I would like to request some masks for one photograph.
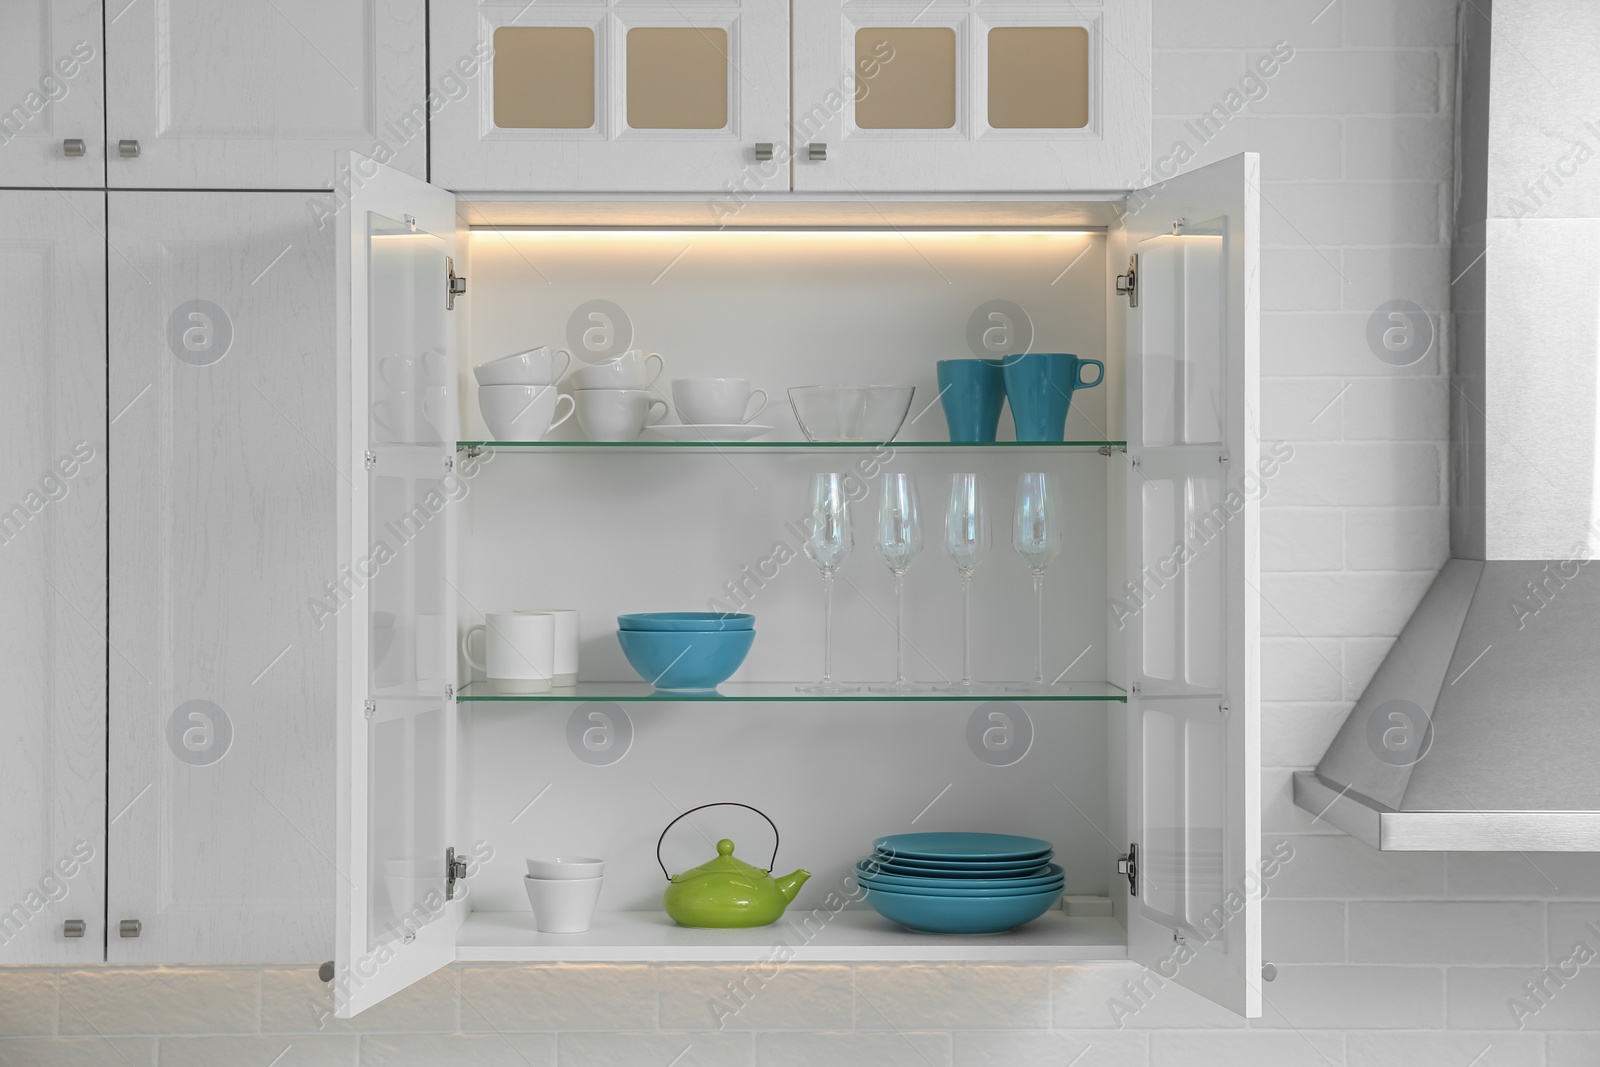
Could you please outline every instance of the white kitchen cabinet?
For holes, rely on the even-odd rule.
[[[431,123],[432,181],[454,190],[553,191],[682,191],[727,194],[734,198],[788,189],[789,9],[775,0],[727,0],[723,3],[613,0],[597,3],[513,4],[487,0],[436,0],[431,6],[431,86],[445,97]],[[765,144],[772,157],[758,159],[757,144]]]
[[[106,8],[107,76],[105,138],[105,183],[114,188],[324,189],[335,186],[334,153],[352,148],[420,177],[426,169],[426,20],[424,0],[373,0],[336,4],[297,0],[244,5],[113,3]]]
[[[0,712],[6,744],[0,746],[0,809],[6,813],[5,863],[0,864],[0,964],[74,964],[100,961],[104,940],[105,784],[105,707],[107,648],[104,625],[106,602],[105,207],[102,193],[0,190],[0,285],[4,291],[0,351],[0,433],[7,462],[0,483],[0,582],[8,593],[0,602],[0,656],[9,691]],[[70,920],[82,921],[81,936],[67,936]]]
[[[1259,898],[1279,866],[1260,857],[1256,497],[1277,467],[1257,454],[1258,157],[1243,154],[1120,199],[799,201],[748,205],[731,227],[706,223],[695,199],[551,204],[464,198],[354,159],[364,183],[342,219],[338,248],[340,567],[357,576],[338,612],[338,806],[337,1012],[351,1016],[450,961],[725,960],[1136,960],[1248,1017],[1261,1013]],[[818,669],[819,582],[791,539],[808,472],[841,469],[866,482],[888,468],[912,472],[921,487],[928,549],[908,577],[913,677],[944,677],[959,648],[955,578],[936,547],[949,473],[975,470],[989,487],[996,545],[974,583],[978,677],[1019,679],[1031,675],[1035,620],[1026,571],[1007,549],[1012,490],[1019,471],[1052,471],[1069,498],[1067,551],[1046,575],[1046,674],[1067,680],[1044,696],[984,683],[979,692],[815,699],[795,689]],[[765,416],[774,432],[747,445],[588,445],[567,425],[539,443],[488,442],[466,386],[472,365],[541,342],[600,357],[616,346],[661,351],[671,377],[737,372],[781,398],[784,385],[856,380],[915,384],[911,421],[892,444],[851,446],[805,443],[779,401]],[[1069,875],[1064,907],[1003,938],[912,935],[848,899],[852,867],[875,835],[912,829],[988,829],[1049,838]],[[783,836],[775,866],[814,873],[777,927],[738,931],[680,929],[661,912],[655,836],[679,813],[712,800],[749,802],[773,816]],[[939,425],[932,362],[984,344],[1003,326],[1012,347],[1104,357],[1107,385],[1075,395],[1066,444],[951,446]],[[676,700],[637,681],[619,654],[610,620],[622,611],[706,606],[709,599],[757,613],[757,644],[718,699]],[[455,653],[461,627],[493,611],[575,606],[582,613],[580,685],[537,697],[506,697],[475,681]],[[856,551],[843,573],[835,623],[840,677],[884,677],[894,639],[887,573],[871,552],[871,502],[858,505]],[[607,878],[592,930],[581,935],[538,934],[522,893],[523,856],[603,855]],[[699,813],[665,847],[667,870],[698,865],[721,835],[762,864],[773,844],[763,824]],[[428,366],[434,413],[394,427],[394,408],[423,410],[400,381]],[[467,275],[467,293],[449,296],[451,272]]]
[[[1149,181],[1151,94],[1151,17],[1149,0],[1106,0],[1094,3],[950,3],[906,5],[873,0],[819,0],[794,4],[794,189],[835,192],[1128,190]]]
[[[103,87],[102,6],[92,0],[32,0],[0,5],[0,157],[0,186],[98,187],[104,185],[104,91]]]
[[[109,962],[131,963],[303,961],[325,959],[332,936],[334,887],[332,776],[333,631],[307,608],[337,577],[333,548],[335,487],[332,248],[295,193],[112,192],[109,196],[110,393],[116,414],[111,425],[111,545],[109,791]],[[118,936],[123,919],[140,923],[137,937]]]

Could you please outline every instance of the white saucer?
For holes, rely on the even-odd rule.
[[[657,438],[672,441],[709,443],[747,441],[770,433],[775,427],[765,425],[745,424],[722,425],[707,424],[703,425],[657,425],[645,427],[641,439]]]

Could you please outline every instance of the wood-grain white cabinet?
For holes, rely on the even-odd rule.
[[[352,148],[419,177],[425,175],[427,116],[425,3],[421,0],[357,0],[333,5],[312,0],[275,0],[264,4],[107,3],[106,16],[107,87],[105,174],[111,188],[323,189],[341,185],[334,169],[335,152]]]
[[[471,200],[370,165],[338,235],[339,570],[360,576],[337,605],[338,852],[337,1013],[351,1016],[453,960],[1135,960],[1247,1017],[1261,1014],[1260,898],[1284,857],[1262,858],[1260,838],[1257,498],[1280,464],[1257,447],[1259,158],[1243,154],[1112,202],[1067,196],[1030,202],[916,198],[752,205],[729,226],[682,221],[701,208],[691,197],[625,204]],[[1038,619],[1049,668],[1071,682],[1032,697],[994,681],[966,691],[817,698],[796,687],[818,669],[821,589],[795,538],[809,473],[844,470],[868,486],[886,469],[912,473],[921,487],[929,562],[912,567],[913,678],[949,669],[958,625],[956,581],[933,548],[951,471],[977,471],[989,488],[996,546],[979,575],[983,678],[1031,676]],[[842,377],[915,384],[918,410],[899,434],[878,445],[813,444],[778,410],[770,438],[735,445],[588,444],[565,426],[549,442],[484,442],[479,426],[470,368],[520,346],[561,343],[592,359],[596,300],[605,302],[605,341],[660,349],[673,378],[737,370],[770,390]],[[862,906],[852,867],[876,834],[912,829],[1003,830],[1051,839],[1078,898],[1003,938],[911,934]],[[935,355],[1002,347],[1103,357],[1106,386],[1075,400],[1074,444],[951,446],[932,404]],[[783,835],[779,865],[812,871],[784,919],[770,929],[701,931],[674,926],[661,910],[662,874],[701,863],[719,836],[767,864],[765,823],[734,832],[706,817],[656,864],[660,830],[701,803],[733,800],[770,812]],[[650,692],[619,653],[613,619],[626,610],[693,607],[733,595],[757,615],[755,647],[718,698]],[[457,656],[462,626],[494,611],[578,608],[582,656],[576,688],[520,697],[480,684]],[[886,671],[896,635],[885,570],[873,557],[870,487],[855,506],[856,542],[836,616],[845,679]],[[1070,537],[1037,616],[1025,568],[1004,549],[1018,472],[1053,472],[1072,503]],[[525,855],[602,855],[606,879],[590,931],[554,936],[538,932],[522,889]],[[468,275],[468,292],[452,296],[451,271]]]
[[[7,461],[0,481],[0,661],[7,693],[0,705],[0,810],[5,811],[5,862],[0,863],[0,964],[74,964],[100,961],[104,942],[106,662],[118,654],[105,641],[106,594],[105,206],[100,192],[0,191],[0,436]]]
[[[951,3],[908,5],[872,0],[816,0],[794,5],[794,189],[843,193],[929,191],[1136,190],[1149,180],[1151,101],[1150,6],[1148,0],[1106,0],[1094,3]]]
[[[326,958],[332,938],[334,890],[332,760],[333,634],[306,607],[337,581],[333,520],[340,478],[334,463],[333,250],[296,193],[112,192],[109,196],[110,393],[116,412],[111,428],[111,648],[109,799],[109,961],[126,963],[306,961]],[[116,936],[122,919],[140,922],[138,937]]]
[[[431,6],[431,89],[444,97],[432,121],[432,181],[448,189],[526,191],[680,191],[748,195],[789,190],[789,5],[773,0],[679,3],[663,0],[523,5],[477,0],[435,0]]]
[[[0,142],[0,186],[101,187],[104,183],[104,50],[102,46],[102,5],[94,0],[31,0],[0,5]]]

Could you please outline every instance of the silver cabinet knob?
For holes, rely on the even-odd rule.
[[[1267,962],[1262,965],[1262,977],[1265,982],[1273,982],[1277,976],[1278,971],[1274,963]]]
[[[141,921],[135,919],[122,919],[119,924],[119,935],[123,938],[135,938],[139,937],[142,929]]]
[[[772,142],[761,142],[754,145],[755,157],[757,161],[769,161],[773,158],[774,146]]]
[[[63,155],[69,157],[82,157],[86,155],[86,148],[85,141],[80,138],[69,138],[63,140],[62,145]]]
[[[124,158],[137,158],[140,154],[140,145],[138,140],[134,139],[123,139],[118,141],[118,147],[119,155]]]
[[[810,143],[808,147],[808,157],[810,161],[825,161],[827,157],[827,145],[824,143]]]
[[[67,938],[80,938],[84,937],[86,930],[86,922],[81,919],[67,919],[63,925],[63,936]]]

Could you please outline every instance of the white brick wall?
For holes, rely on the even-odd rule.
[[[1578,969],[1518,1030],[1507,1003],[1582,939],[1600,951],[1600,861],[1594,856],[1381,854],[1317,823],[1288,803],[1287,772],[1314,763],[1446,553],[1446,348],[1405,369],[1383,364],[1367,349],[1363,331],[1373,306],[1395,297],[1447,311],[1454,3],[1440,0],[1155,0],[1156,150],[1164,156],[1192,118],[1239,81],[1251,57],[1283,39],[1297,50],[1260,99],[1201,150],[1200,163],[1246,149],[1263,153],[1264,288],[1262,424],[1269,438],[1295,442],[1296,458],[1272,484],[1264,513],[1264,784],[1268,832],[1290,837],[1296,849],[1265,902],[1265,955],[1280,966],[1262,1020],[1252,1025],[1170,984],[1118,1030],[1105,1003],[1140,973],[1133,967],[859,966],[791,967],[719,1033],[704,999],[738,972],[712,966],[452,967],[349,1023],[317,1019],[326,994],[310,969],[0,970],[0,1065],[428,1065],[463,1063],[519,1067],[625,1065],[1020,1067],[1031,1064],[1187,1067],[1307,1064],[1335,1067],[1593,1067],[1600,1062],[1600,962]]]

